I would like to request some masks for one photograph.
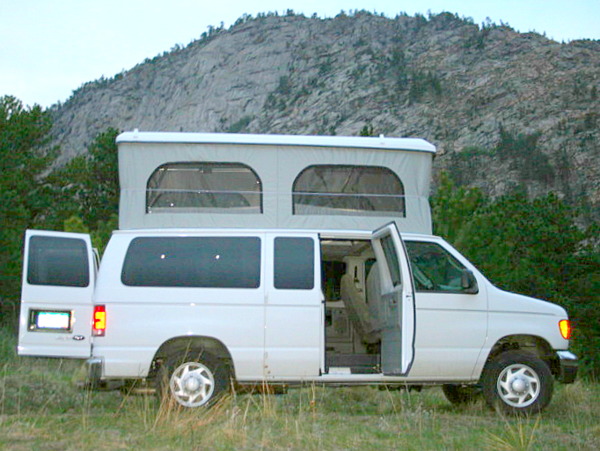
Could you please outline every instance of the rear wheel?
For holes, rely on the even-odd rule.
[[[161,401],[173,400],[183,407],[192,408],[210,405],[224,393],[228,387],[229,373],[227,365],[221,360],[201,350],[191,350],[172,355],[162,366],[159,372],[157,380],[157,393]]]
[[[547,364],[536,355],[518,350],[511,350],[497,356],[487,364],[482,376],[483,393],[487,403],[494,408],[498,408],[506,413],[519,414],[537,413],[543,410],[551,400],[553,391],[553,377]]]
[[[479,398],[481,391],[479,387],[470,385],[467,386],[463,385],[459,385],[447,384],[442,386],[443,393],[449,402],[455,405],[464,405],[473,403]]]

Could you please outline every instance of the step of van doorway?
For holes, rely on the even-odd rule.
[[[381,372],[379,363],[379,355],[369,354],[328,354],[326,355],[328,371],[328,374],[378,374]]]

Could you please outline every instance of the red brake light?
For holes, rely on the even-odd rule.
[[[106,313],[104,305],[94,305],[93,315],[92,334],[94,336],[104,336],[106,329]]]
[[[558,324],[559,325],[559,329],[562,337],[567,340],[571,338],[572,330],[571,325],[569,320],[560,320]]]

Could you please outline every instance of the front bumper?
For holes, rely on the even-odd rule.
[[[568,351],[557,351],[556,353],[558,361],[558,371],[557,380],[562,383],[567,384],[572,383],[575,381],[578,370],[578,361],[577,357],[572,353]]]

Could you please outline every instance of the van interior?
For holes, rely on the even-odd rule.
[[[325,360],[326,366],[325,371],[329,374],[374,374],[381,373],[380,364],[381,341],[380,332],[380,287],[378,267],[370,240],[321,239],[322,265],[322,285],[325,296],[325,343],[326,349]]]

